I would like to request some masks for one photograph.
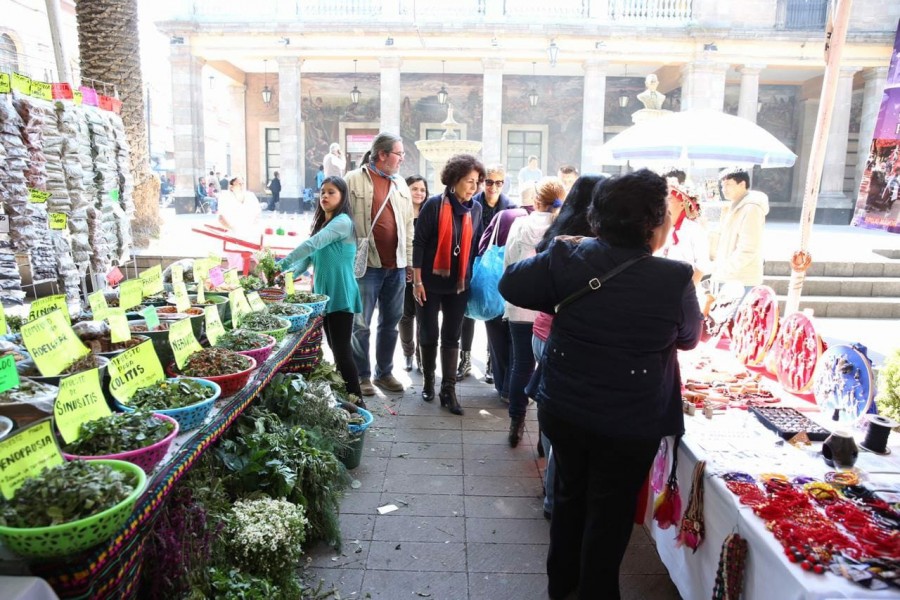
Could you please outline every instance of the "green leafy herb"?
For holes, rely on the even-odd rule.
[[[268,306],[268,313],[274,315],[301,315],[307,312],[308,309],[297,304],[287,304],[278,302],[280,303],[270,303]]]
[[[182,374],[191,377],[208,377],[232,374],[244,371],[250,367],[250,360],[246,357],[226,348],[213,347],[204,349],[192,355],[181,370]]]
[[[99,367],[100,363],[97,356],[93,354],[88,354],[69,365],[60,375],[65,375],[72,374]],[[41,377],[42,375],[40,371],[34,363],[30,362],[23,365],[19,375],[30,377]]]
[[[295,304],[302,304],[320,302],[325,300],[326,296],[309,292],[298,291],[293,294],[287,296],[283,302]]]
[[[89,517],[114,506],[132,494],[137,483],[131,474],[115,470],[110,466],[88,461],[71,461],[46,470],[39,475],[24,482],[9,502],[0,498],[0,524],[10,527],[25,528],[42,527],[61,524]]]
[[[271,342],[271,338],[264,335],[253,331],[241,329],[235,329],[224,334],[219,337],[216,342],[216,347],[224,348],[235,351],[245,351],[265,347]]]
[[[81,424],[79,439],[69,444],[64,448],[65,452],[80,456],[96,456],[114,454],[131,451],[149,446],[165,438],[174,428],[173,424],[156,417],[152,413],[145,411],[137,411],[133,413],[114,413],[108,416]]]
[[[258,312],[244,316],[241,322],[241,327],[254,331],[267,331],[281,329],[289,326],[289,323],[277,317]]]
[[[251,275],[240,277],[239,281],[241,286],[246,290],[252,291],[261,289],[265,286],[262,280],[254,275]]]
[[[7,315],[6,317],[7,325],[11,333],[16,333],[20,332],[22,326],[27,320],[27,319],[14,315]],[[7,332],[0,332],[1,336]]]
[[[253,274],[258,276],[269,285],[275,285],[275,281],[279,271],[274,255],[270,250],[266,250],[256,255],[258,262]]]
[[[196,380],[179,378],[173,381],[169,380],[138,390],[135,394],[126,404],[131,407],[147,410],[160,410],[180,408],[193,405],[207,400],[213,396],[215,392],[212,388]]]

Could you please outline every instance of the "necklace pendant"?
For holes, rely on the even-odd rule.
[[[460,248],[458,244],[454,249],[453,251],[453,255],[457,257],[460,253]]]

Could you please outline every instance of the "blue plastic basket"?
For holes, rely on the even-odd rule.
[[[294,315],[277,315],[281,318],[286,319],[292,323],[288,329],[288,333],[293,333],[302,330],[307,324],[313,312],[312,308],[308,305],[302,304],[293,305],[302,308],[304,311],[300,314]]]
[[[183,432],[197,428],[201,426],[212,409],[216,400],[220,397],[221,389],[219,385],[214,382],[198,378],[191,378],[205,386],[211,388],[214,393],[212,397],[206,400],[186,407],[170,409],[154,410],[154,413],[166,415],[176,420],[179,425],[179,430]],[[117,399],[114,404],[121,412],[134,412],[134,408],[121,404]],[[175,381],[188,378],[174,377],[166,381]]]
[[[351,436],[352,437],[356,437],[365,432],[374,421],[374,417],[372,413],[365,409],[357,407],[357,412],[365,417],[365,420],[363,424],[359,425],[351,423],[348,426]]]
[[[316,302],[304,303],[299,305],[304,306],[311,308],[312,312],[309,318],[312,319],[319,316],[323,315],[328,301],[329,301],[330,297],[323,294],[318,295],[324,299]]]

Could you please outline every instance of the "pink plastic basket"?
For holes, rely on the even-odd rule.
[[[174,427],[168,436],[150,446],[126,452],[108,455],[92,456],[73,455],[63,452],[63,456],[68,460],[120,460],[132,463],[142,468],[147,474],[151,473],[156,466],[165,456],[171,444],[179,432],[179,426],[176,420],[166,415],[154,414],[156,418],[172,423]]]
[[[258,365],[261,365],[271,354],[278,340],[273,336],[265,334],[259,334],[269,339],[269,341],[265,346],[249,350],[237,351],[238,353],[251,358],[255,360]]]

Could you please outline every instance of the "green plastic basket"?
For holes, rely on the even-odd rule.
[[[136,479],[137,483],[132,493],[125,499],[111,508],[86,518],[53,526],[30,528],[19,528],[0,526],[0,538],[6,547],[23,557],[46,558],[55,558],[75,554],[97,545],[109,539],[126,523],[146,485],[146,475],[140,467],[128,462],[117,460],[95,460],[94,464],[105,464],[118,471],[126,472]]]
[[[282,322],[283,326],[279,328],[271,330],[255,330],[248,328],[249,330],[274,337],[277,342],[281,342],[284,338],[291,326],[291,322],[286,317],[276,317]]]

